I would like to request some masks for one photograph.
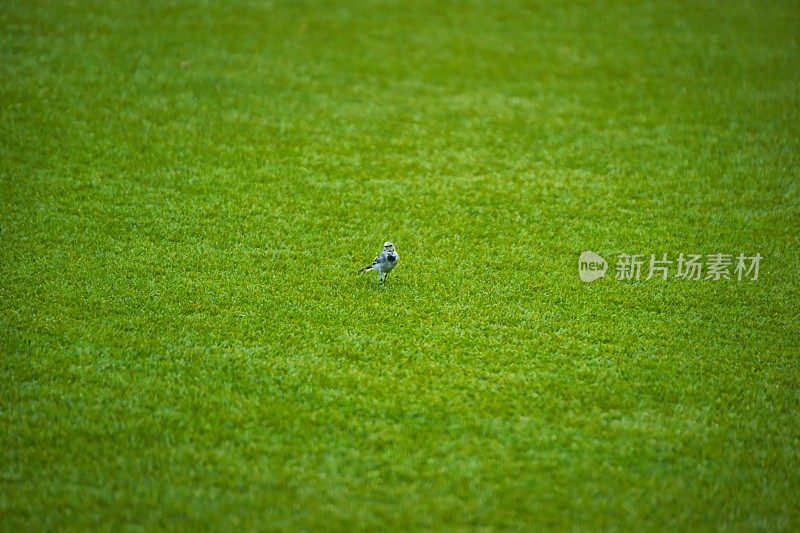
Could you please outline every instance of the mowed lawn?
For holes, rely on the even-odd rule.
[[[800,525],[800,7],[796,1],[552,2],[14,1],[0,4],[0,530],[166,529],[409,530],[448,529],[798,530]],[[620,254],[763,255],[758,281],[676,279],[616,280],[614,267]],[[375,274],[357,275],[387,240],[393,240],[402,259],[382,290]],[[588,285],[578,278],[578,254],[592,249],[610,261],[607,277]]]

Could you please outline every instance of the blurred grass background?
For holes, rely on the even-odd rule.
[[[0,528],[27,529],[321,529],[564,528],[796,530],[800,524],[800,400],[798,119],[800,7],[797,2],[510,2],[2,1],[0,12],[0,343]],[[587,286],[576,277],[577,256],[588,248],[611,259],[621,253],[762,253],[759,282],[599,281]],[[374,278],[355,275],[390,238],[403,258],[383,291]]]

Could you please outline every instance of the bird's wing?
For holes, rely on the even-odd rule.
[[[367,271],[372,269],[378,265],[386,262],[387,260],[386,256],[386,252],[382,252],[375,258],[371,264],[363,267],[360,271],[361,272]]]
[[[376,256],[372,263],[373,266],[379,264],[383,263],[387,261],[387,253],[385,252],[381,252],[380,254]]]

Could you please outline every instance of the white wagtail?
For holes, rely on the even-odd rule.
[[[399,260],[399,257],[392,242],[386,241],[383,246],[383,251],[377,255],[377,256],[371,264],[363,267],[359,272],[364,272],[372,270],[377,271],[379,276],[379,281],[382,286],[391,271],[397,264]]]

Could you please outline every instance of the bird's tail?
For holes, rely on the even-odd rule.
[[[373,266],[371,265],[367,265],[365,266],[359,270],[359,273],[362,273],[373,269]]]

